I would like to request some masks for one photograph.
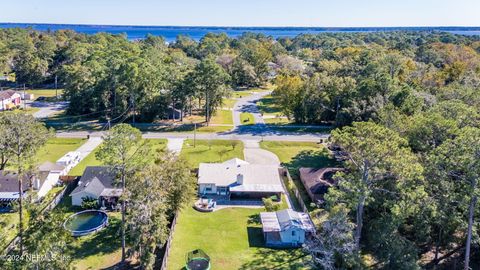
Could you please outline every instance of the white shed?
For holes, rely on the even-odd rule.
[[[294,211],[291,209],[287,209],[275,212],[262,212],[260,215],[266,246],[273,247],[297,247],[302,245],[305,241],[309,234],[315,232],[315,227],[308,214]]]

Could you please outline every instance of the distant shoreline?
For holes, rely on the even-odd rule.
[[[126,25],[92,24],[70,24],[48,23],[24,23],[0,22],[1,27],[9,25],[14,27],[19,26],[19,27],[38,26],[52,26],[57,27],[61,26],[82,27],[87,27],[98,28],[102,27],[123,28],[155,28],[178,29],[222,29],[245,30],[251,29],[254,30],[271,30],[269,29],[278,30],[307,30],[330,31],[379,31],[386,30],[390,31],[401,30],[411,30],[415,31],[432,30],[455,31],[480,31],[480,26],[383,26],[361,27],[334,27],[312,26],[192,26],[184,25],[186,26],[166,25]]]
[[[268,27],[260,26],[256,27],[222,26],[170,26],[106,25],[72,24],[12,23],[0,23],[0,28],[30,28],[41,31],[53,31],[67,29],[86,34],[93,34],[101,32],[105,32],[115,34],[126,34],[127,38],[131,40],[142,39],[149,34],[164,37],[167,42],[174,41],[179,34],[189,36],[195,40],[200,40],[206,33],[225,33],[231,37],[237,37],[241,35],[245,32],[261,33],[275,38],[292,37],[302,34],[341,33],[372,32],[401,31],[430,31],[447,32],[455,34],[474,36],[480,36],[480,26],[473,27],[465,26],[410,26],[388,27],[293,27],[289,26],[281,27]]]

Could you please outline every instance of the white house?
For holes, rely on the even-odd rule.
[[[272,165],[251,164],[239,159],[235,158],[221,163],[201,163],[199,166],[198,178],[199,190],[199,195],[224,195],[230,198],[260,198],[275,195],[280,196],[284,191],[281,181],[278,166]]]
[[[21,97],[18,93],[13,90],[6,90],[4,91],[0,91],[0,111],[9,110],[16,108],[16,107],[20,106],[21,102]]]
[[[72,151],[70,152],[69,152],[60,158],[56,163],[61,166],[65,167],[65,168],[66,174],[82,160],[82,152]]]
[[[64,166],[63,166],[49,162],[46,162],[39,166],[38,170],[38,174],[34,177],[33,182],[33,187],[37,192],[37,197],[40,198],[44,197],[53,187],[59,183],[59,179],[61,175],[66,175],[67,172]]]
[[[271,247],[297,247],[302,245],[310,234],[315,232],[315,227],[308,214],[294,211],[291,209],[287,209],[275,212],[264,212],[260,213],[261,222],[266,246]]]
[[[83,201],[83,198],[90,198],[97,199],[102,206],[115,206],[122,193],[122,189],[115,185],[116,174],[109,167],[101,166],[90,166],[85,169],[84,173],[80,179],[77,186],[70,195],[72,198],[72,205],[81,205]]]

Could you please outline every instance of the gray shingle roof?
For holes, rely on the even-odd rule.
[[[18,190],[18,176],[16,173],[12,172],[4,171],[0,171],[0,192],[17,192]],[[28,189],[30,184],[28,180],[28,177],[24,177],[24,181],[22,183],[23,190],[25,191]]]
[[[73,194],[84,191],[90,184],[96,178],[102,186],[103,190],[101,192],[106,189],[117,189],[117,186],[115,184],[116,173],[109,167],[103,166],[88,166],[85,170],[82,176],[79,181],[78,186],[73,190],[71,194]]]

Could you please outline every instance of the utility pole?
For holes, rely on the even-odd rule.
[[[56,99],[58,102],[58,95],[57,82],[58,82],[57,79],[57,75],[55,75],[55,87]]]
[[[196,131],[197,123],[194,123],[194,149],[196,146]]]
[[[24,99],[23,97],[24,105],[24,110],[26,110],[26,87],[24,82],[23,87],[23,95]]]
[[[135,113],[136,115],[135,106],[135,98],[133,94],[132,95],[132,99],[133,115],[133,120],[132,118],[133,122],[133,126],[135,127]]]

